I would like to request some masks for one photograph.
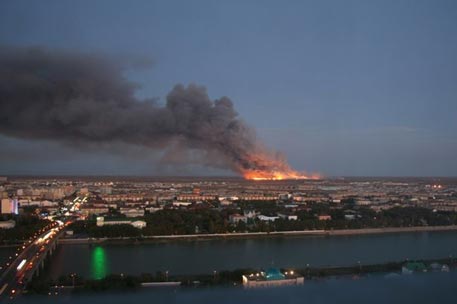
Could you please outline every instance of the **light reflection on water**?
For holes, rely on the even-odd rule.
[[[110,273],[138,275],[142,273],[152,273],[168,270],[171,275],[211,273],[215,270],[230,270],[244,268],[266,268],[273,264],[277,267],[288,268],[303,268],[309,263],[312,267],[329,266],[342,266],[357,265],[358,260],[363,264],[368,264],[417,259],[445,258],[451,254],[457,257],[457,232],[426,232],[422,233],[408,233],[377,235],[327,237],[315,237],[205,241],[179,242],[132,245],[102,245],[98,246],[80,245],[63,245],[59,247],[50,266],[49,275],[54,278],[74,272],[86,278],[99,278]]]
[[[97,246],[93,249],[92,253],[91,268],[91,278],[96,279],[100,279],[104,278],[107,274],[108,273],[107,266],[107,261],[106,257],[105,250],[102,246]]]

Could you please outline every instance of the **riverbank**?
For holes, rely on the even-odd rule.
[[[450,231],[457,231],[457,225],[452,225],[448,226],[430,226],[408,227],[365,228],[359,229],[325,230],[316,230],[269,232],[236,233],[216,234],[205,234],[175,235],[147,236],[138,237],[98,238],[63,238],[58,241],[59,244],[87,244],[110,243],[131,243],[160,242],[185,241],[198,241],[213,240],[236,239],[265,238],[272,238],[304,236],[343,236],[360,235],[379,234],[402,233]]]

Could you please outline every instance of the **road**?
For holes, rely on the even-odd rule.
[[[50,224],[39,231],[32,237],[19,247],[17,251],[10,259],[0,276],[0,301],[8,297],[12,299],[21,294],[27,282],[27,279],[32,277],[35,267],[43,258],[52,245],[54,240],[60,236],[65,226],[62,222],[60,225],[57,221]]]

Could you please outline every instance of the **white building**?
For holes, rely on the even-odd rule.
[[[58,207],[58,202],[54,202],[46,200],[40,201],[29,201],[21,200],[21,207],[28,206],[48,207]]]
[[[146,222],[141,220],[123,219],[109,220],[109,219],[105,221],[104,217],[97,217],[97,221],[96,225],[100,227],[107,225],[118,225],[127,224],[131,225],[136,228],[141,229],[147,226]]]
[[[153,213],[163,209],[163,207],[159,206],[161,207],[149,207],[144,209],[148,211],[151,213]]]
[[[175,201],[171,204],[175,207],[186,207],[191,205],[193,203],[189,202],[185,202]]]
[[[274,221],[280,218],[278,217],[280,216],[272,216],[258,215],[257,218],[262,221]]]
[[[145,211],[143,210],[145,209],[137,209],[131,208],[133,209],[127,208],[120,208],[120,213],[126,215],[126,217],[132,218],[135,217],[140,217],[144,216]]]
[[[297,215],[293,215],[289,214],[278,213],[278,216],[283,219],[290,220],[298,220],[298,216]]]

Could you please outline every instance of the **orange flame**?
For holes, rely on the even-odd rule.
[[[265,180],[284,180],[315,179],[321,179],[320,175],[316,174],[308,175],[294,170],[288,165],[286,160],[282,158],[281,159],[270,157],[264,154],[257,154],[253,155],[250,155],[249,159],[251,160],[253,165],[253,169],[240,169],[241,173],[245,179],[258,181]]]
[[[243,178],[250,180],[255,180],[259,181],[264,180],[288,180],[296,179],[294,180],[303,179],[318,179],[321,177],[316,174],[310,175],[306,175],[293,170],[287,171],[269,171],[251,170],[247,170],[243,172]]]

